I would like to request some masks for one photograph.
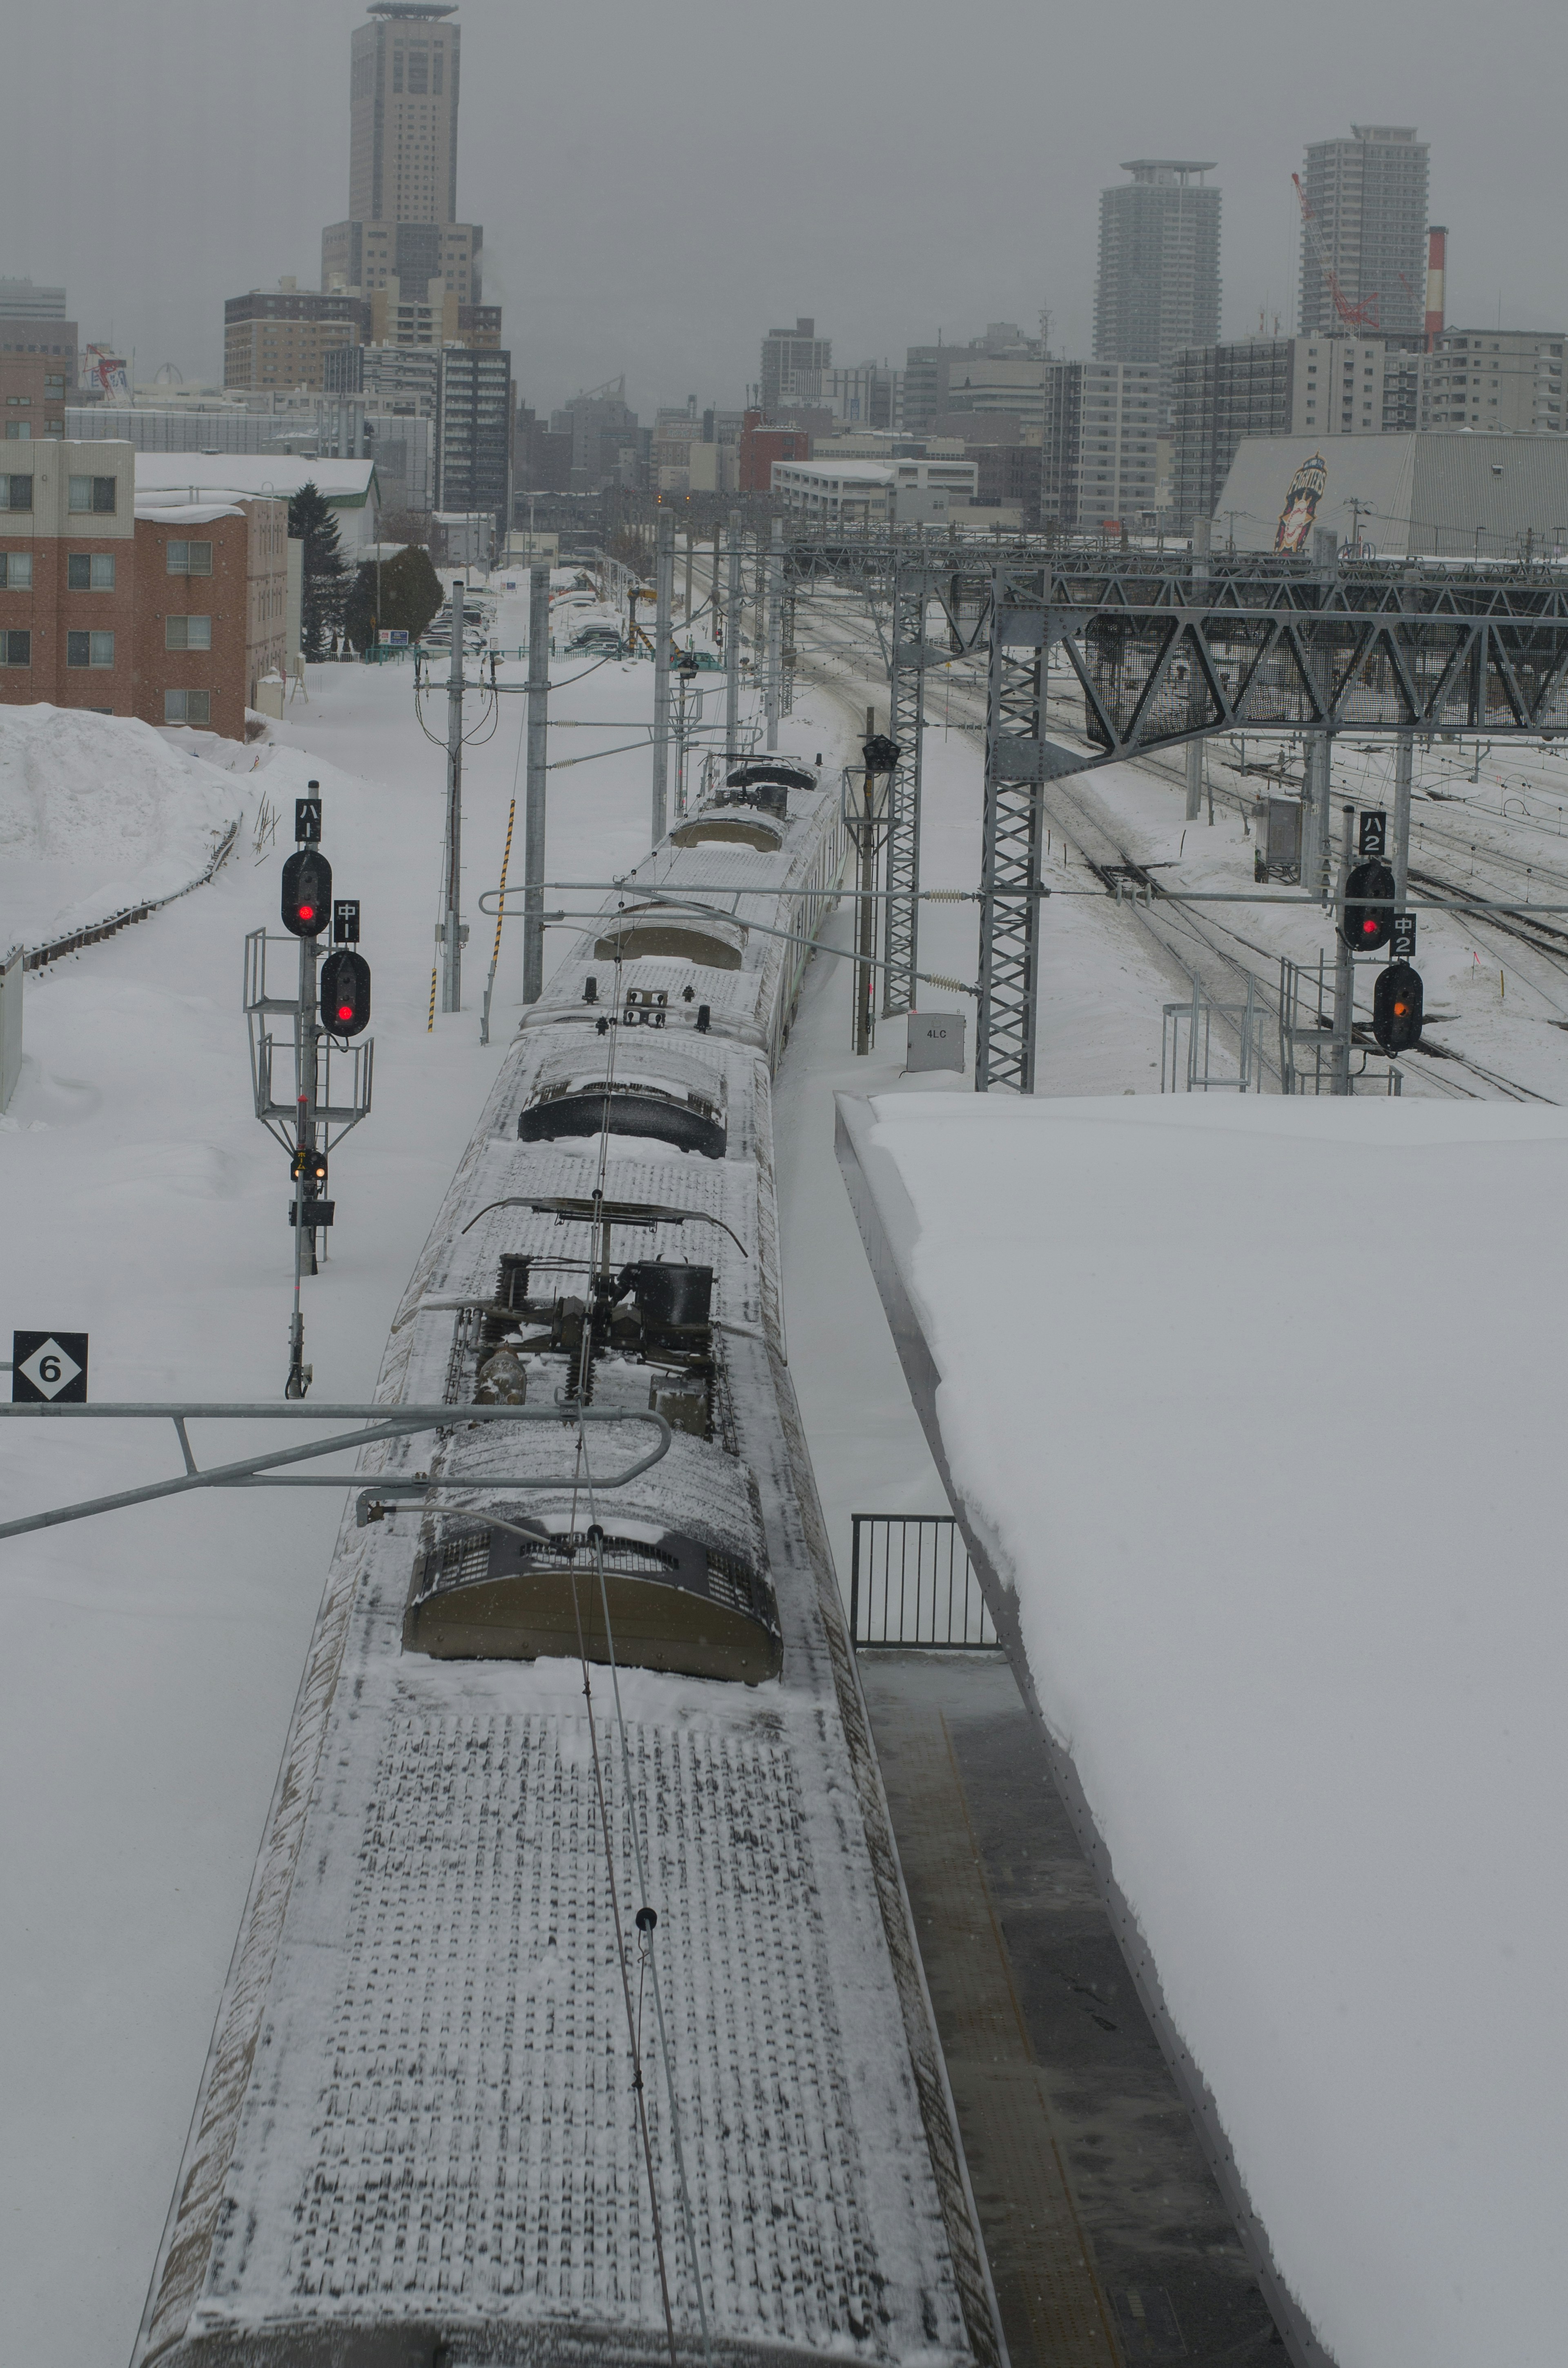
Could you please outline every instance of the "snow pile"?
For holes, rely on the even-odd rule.
[[[869,1184],[941,1381],[936,1408],[956,1490],[1017,1589],[1019,1625],[1043,1713],[1072,1758],[1183,2035],[1206,2077],[1278,2263],[1340,2368],[1547,2368],[1562,2357],[1558,2263],[1568,2195],[1561,2128],[1568,2055],[1559,1989],[1568,1945],[1562,1693],[1568,1646],[1558,1310],[1568,1301],[1568,1112],[1501,1104],[1164,1099],[1019,1102],[881,1096],[873,1102]]]
[[[172,894],[200,873],[242,801],[234,783],[214,766],[176,750],[153,728],[141,721],[40,705],[0,708],[0,946],[28,944],[88,924],[123,907]]]

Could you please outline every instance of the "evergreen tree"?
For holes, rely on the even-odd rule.
[[[351,644],[362,651],[370,645],[377,629],[405,630],[412,640],[418,639],[443,604],[443,590],[426,549],[412,544],[378,568],[372,562],[361,565],[348,592],[344,622]],[[378,612],[378,572],[381,607]]]
[[[313,482],[307,482],[290,500],[289,507],[289,536],[303,543],[301,607],[302,642],[306,656],[319,659],[329,636],[342,621],[347,570],[340,548],[336,518]]]

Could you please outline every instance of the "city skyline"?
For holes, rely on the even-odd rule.
[[[1264,91],[1288,44],[1258,36],[1217,97],[1202,93],[1154,13],[1136,11],[1157,91],[1110,136],[1091,112],[1042,144],[1010,86],[995,99],[1000,131],[991,184],[951,191],[884,129],[858,122],[847,96],[869,34],[858,25],[843,33],[843,84],[812,99],[817,128],[802,156],[791,153],[783,124],[806,69],[803,53],[769,61],[780,120],[714,118],[697,186],[728,195],[661,259],[640,258],[626,199],[665,171],[653,102],[673,69],[631,15],[613,18],[630,71],[602,90],[591,43],[562,22],[540,30],[536,65],[525,73],[517,28],[469,6],[461,216],[485,222],[485,299],[505,306],[519,389],[542,410],[624,370],[640,412],[687,396],[738,404],[755,370],[758,328],[810,313],[843,357],[901,359],[906,345],[976,336],[988,319],[1051,313],[1053,352],[1090,353],[1097,199],[1126,154],[1213,155],[1227,197],[1222,337],[1298,313],[1301,224],[1290,178],[1312,142],[1348,136],[1351,116],[1417,124],[1434,156],[1432,208],[1450,227],[1449,318],[1551,326],[1568,307],[1560,268],[1545,245],[1543,198],[1547,149],[1530,138],[1531,93],[1512,122],[1508,153],[1524,179],[1515,198],[1479,165],[1474,121],[1494,76],[1485,57],[1459,95],[1374,23],[1364,28],[1365,74],[1378,103],[1349,99],[1317,60],[1278,84],[1264,119],[1236,100]],[[134,347],[141,379],[171,359],[192,380],[221,376],[222,296],[293,272],[303,288],[318,284],[321,224],[342,218],[349,41],[366,11],[338,0],[317,14],[290,0],[264,0],[247,17],[255,84],[230,115],[216,104],[172,142],[129,154],[109,139],[117,88],[134,98],[153,63],[160,80],[177,51],[227,86],[215,53],[238,11],[170,0],[136,54],[91,0],[67,0],[26,35],[33,82],[47,79],[70,34],[102,62],[104,88],[88,87],[71,176],[43,171],[43,128],[21,101],[20,75],[0,107],[16,170],[3,269],[68,286],[85,338]],[[722,98],[762,53],[744,29],[723,62],[708,55],[702,86]],[[591,112],[529,103],[528,93],[563,77],[596,92]],[[1044,39],[1011,0],[987,16],[1028,56]],[[918,55],[888,66],[888,96],[912,105],[927,87]],[[879,268],[865,273],[845,232],[846,208],[859,216]],[[1087,62],[1100,51],[1080,26],[1061,38]],[[709,12],[687,6],[676,18],[696,38]],[[800,27],[807,50],[821,9],[808,6]],[[981,269],[975,233],[994,224]],[[1197,19],[1218,27],[1228,12],[1208,6]],[[188,205],[191,176],[210,195]],[[782,171],[791,202],[773,202]]]

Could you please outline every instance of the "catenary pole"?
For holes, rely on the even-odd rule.
[[[1200,737],[1187,741],[1186,755],[1186,798],[1185,817],[1188,822],[1198,819],[1200,814],[1206,740]],[[1198,606],[1201,591],[1208,582],[1210,520],[1202,518],[1194,522],[1192,537],[1191,599]],[[1205,721],[1209,693],[1195,655],[1189,657],[1188,709],[1191,721],[1196,724]]]
[[[780,712],[783,588],[783,519],[778,516],[773,518],[767,560],[767,750],[777,751]]]
[[[1396,744],[1393,843],[1393,862],[1395,911],[1404,910],[1407,896],[1411,814],[1414,734],[1403,732]]]
[[[448,802],[442,936],[442,1011],[450,1014],[460,1009],[460,862],[463,660],[467,581],[460,576],[453,582],[449,682],[448,765],[447,769]]]
[[[539,1001],[542,989],[543,883],[545,859],[550,630],[550,566],[535,563],[529,570],[529,659],[528,681],[527,759],[525,799],[523,999],[525,1005]]]
[[[660,510],[656,529],[655,578],[654,707],[652,779],[652,845],[656,847],[664,838],[667,830],[668,771],[670,731],[670,655],[672,625],[674,554],[674,516],[667,510]]]
[[[1352,830],[1355,808],[1347,803],[1342,810],[1342,835],[1335,906],[1336,931],[1332,1091],[1336,1096],[1351,1095],[1350,1058],[1353,1019],[1354,966],[1352,951],[1345,934],[1346,889],[1351,862]]]
[[[726,697],[725,744],[727,757],[738,755],[741,621],[743,605],[741,515],[737,509],[729,513],[725,614],[725,655]]]

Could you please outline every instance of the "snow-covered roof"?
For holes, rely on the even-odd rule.
[[[1559,1362],[1550,1311],[1568,1297],[1568,1252],[1557,1217],[1568,1175],[1568,1110],[1482,1102],[1179,1098],[1016,1101],[946,1094],[840,1100],[846,1170],[921,1411],[966,1523],[999,1579],[1001,1625],[1073,1771],[1154,1969],[1170,2028],[1197,2066],[1281,2275],[1338,2368],[1465,2368],[1561,2355],[1558,2233],[1568,2220],[1568,2172],[1559,2134],[1568,2061],[1560,1996],[1568,1920],[1563,1860],[1561,1674],[1568,1655]]]
[[[216,502],[199,502],[182,505],[165,502],[150,502],[138,499],[133,515],[139,519],[153,522],[189,526],[210,523],[224,518],[244,516],[244,510],[233,503]]]
[[[203,493],[229,499],[267,496],[289,499],[308,484],[313,484],[328,502],[337,507],[363,506],[377,484],[373,460],[313,459],[281,453],[261,455],[149,452],[136,452],[135,479],[138,496],[165,494],[194,499]]]

